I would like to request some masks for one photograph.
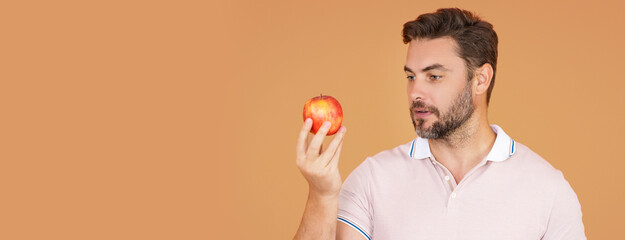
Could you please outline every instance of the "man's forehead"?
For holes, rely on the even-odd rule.
[[[454,40],[448,37],[443,37],[445,38],[428,39],[414,40],[409,43],[408,50],[409,55],[419,56],[420,55],[435,56],[439,55],[446,56],[458,56],[457,51],[457,45]]]
[[[458,56],[456,48],[455,40],[449,37],[441,37],[443,38],[429,39],[424,39],[414,40],[409,43],[409,45],[405,70],[409,69],[413,72],[418,71],[435,69],[440,70],[450,69],[456,67],[463,63],[461,58]]]

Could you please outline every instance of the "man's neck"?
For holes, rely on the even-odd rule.
[[[471,169],[485,158],[491,150],[496,138],[496,134],[491,128],[487,120],[484,117],[481,121],[476,118],[471,118],[466,123],[444,139],[430,139],[429,142],[431,152],[437,160],[450,170],[458,182]]]

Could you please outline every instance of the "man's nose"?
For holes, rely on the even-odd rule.
[[[419,81],[419,80],[420,79],[416,78],[412,82],[408,84],[408,86],[407,93],[409,98],[413,101],[417,101],[417,97],[418,98],[422,100],[426,100],[427,98],[427,94],[428,90],[427,87],[423,81]]]

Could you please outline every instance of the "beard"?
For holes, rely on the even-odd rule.
[[[426,106],[422,101],[417,101],[412,103],[410,110],[411,119],[417,135],[422,138],[429,139],[443,139],[449,136],[459,128],[464,125],[474,112],[472,97],[471,84],[467,82],[464,89],[452,104],[449,110],[442,115],[435,106]],[[414,108],[425,108],[434,115],[439,119],[428,128],[424,128],[424,118],[415,119],[414,114]]]

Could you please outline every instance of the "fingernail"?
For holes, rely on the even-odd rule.
[[[344,126],[342,126],[339,131],[341,132],[339,133],[345,133],[346,131],[346,127]]]
[[[306,118],[305,123],[306,124],[308,125],[309,124],[313,121],[312,120],[311,118]]]
[[[323,124],[324,127],[328,127],[332,124],[328,121],[325,121]]]

